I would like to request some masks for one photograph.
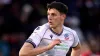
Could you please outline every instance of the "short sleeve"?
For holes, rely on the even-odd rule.
[[[72,47],[75,47],[80,43],[79,38],[76,32],[75,31],[73,32],[74,36],[74,41]]]
[[[41,38],[39,35],[39,29],[40,31],[39,27],[37,27],[30,36],[26,41],[27,42],[32,44],[34,48],[35,47],[38,46],[39,42],[40,44]]]

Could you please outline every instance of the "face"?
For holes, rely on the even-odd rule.
[[[48,22],[51,28],[55,28],[62,24],[62,21],[64,21],[64,14],[62,14],[57,10],[53,8],[49,9],[48,8],[47,14],[48,18]]]

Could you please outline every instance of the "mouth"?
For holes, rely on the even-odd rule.
[[[48,23],[51,25],[52,25],[52,22],[49,21]]]

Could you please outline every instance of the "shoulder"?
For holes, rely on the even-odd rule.
[[[76,35],[76,31],[68,27],[64,26],[64,30],[69,32],[75,35]]]
[[[49,30],[49,26],[47,22],[46,24],[44,24],[35,28],[34,32],[40,34],[46,33],[45,32],[48,28]]]
[[[47,23],[45,24],[44,24],[40,26],[36,27],[34,31],[42,31],[48,29],[49,27],[48,23]]]

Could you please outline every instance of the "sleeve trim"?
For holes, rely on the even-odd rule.
[[[33,42],[29,40],[24,41],[27,42],[33,45],[34,49],[36,46],[37,45]]]
[[[71,48],[76,48],[79,44],[79,43],[74,47]]]

